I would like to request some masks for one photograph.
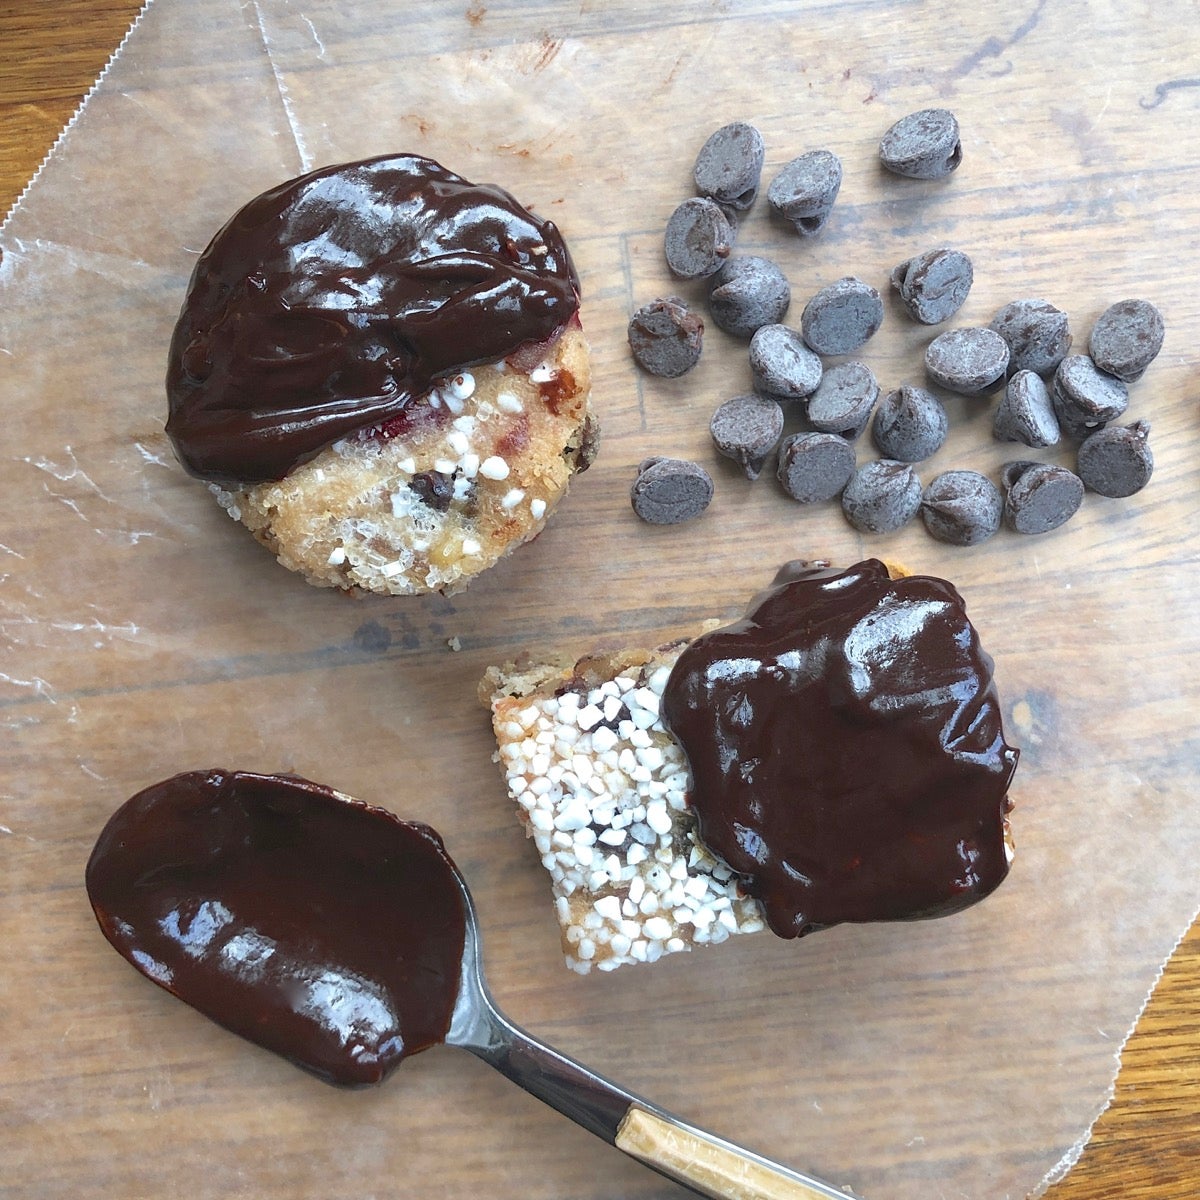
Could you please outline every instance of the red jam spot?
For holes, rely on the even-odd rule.
[[[687,753],[694,777],[690,797],[704,842],[744,878],[745,891],[759,899],[774,933],[792,938],[842,922],[925,918],[957,911],[989,894],[1007,874],[1006,821],[1008,787],[1019,756],[1004,740],[990,657],[984,653],[956,590],[943,580],[913,576],[892,581],[882,562],[868,561],[842,572],[789,563],[739,622],[693,640],[677,660],[663,697],[663,719]]]
[[[511,425],[497,441],[495,447],[495,453],[506,460],[511,461],[519,457],[522,452],[526,450],[530,442],[529,419],[526,413],[522,412],[514,417]]]
[[[220,230],[197,263],[171,345],[166,381],[170,413],[166,428],[181,462],[194,475],[227,486],[277,479],[342,437],[393,420],[436,379],[551,342],[577,316],[580,282],[554,223],[539,221],[499,187],[473,184],[426,158],[408,155],[379,158],[316,170],[268,191],[245,206]]]
[[[512,369],[522,374],[528,374],[551,357],[554,338],[548,338],[538,342],[530,342],[521,347],[507,357],[506,362]]]
[[[445,1040],[457,995],[466,930],[465,906],[454,866],[435,831],[296,777],[210,770],[179,775],[137,793],[113,815],[96,843],[85,873],[89,898],[105,936],[141,973],[223,1026],[333,1083],[353,1086],[378,1083],[406,1057]]]
[[[444,405],[434,408],[426,396],[411,403],[394,416],[389,418],[372,431],[372,436],[384,441],[396,439],[412,439],[440,428],[449,423],[454,414]]]

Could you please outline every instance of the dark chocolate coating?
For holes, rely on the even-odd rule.
[[[882,563],[870,560],[842,572],[789,563],[739,622],[695,639],[680,655],[663,696],[663,718],[686,752],[693,772],[692,801],[703,841],[742,875],[746,891],[760,900],[773,932],[792,938],[842,922],[922,918],[951,913],[983,898],[1002,881],[1008,870],[1005,835],[1006,794],[1019,754],[1005,743],[991,666],[953,586],[939,579],[915,576],[892,581]]]
[[[546,341],[562,330],[578,309],[578,278],[556,226],[536,219],[499,187],[472,184],[428,159],[406,154],[319,169],[268,191],[246,205],[217,234],[197,263],[171,345],[167,377],[170,416],[166,427],[180,461],[193,475],[228,486],[277,479],[342,437],[397,416],[438,379],[471,365],[503,359],[524,345]]]
[[[295,777],[209,770],[181,774],[143,790],[120,807],[102,831],[86,868],[87,891],[102,930],[113,946],[144,975],[226,1028],[335,1084],[364,1085],[380,1082],[405,1057],[445,1040],[457,995],[466,933],[465,906],[454,866],[435,831]]]

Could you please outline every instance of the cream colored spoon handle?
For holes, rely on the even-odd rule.
[[[719,1200],[847,1200],[847,1193],[778,1165],[661,1112],[645,1108],[636,1103],[630,1106],[618,1128],[614,1144],[627,1154],[702,1195]]]

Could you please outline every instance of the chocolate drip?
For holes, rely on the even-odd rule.
[[[563,240],[552,222],[540,222],[497,186],[472,184],[426,158],[399,155],[316,170],[272,189],[247,204],[217,234],[196,265],[172,342],[167,377],[169,435],[186,470],[202,478],[230,486],[280,478],[340,438],[396,417],[440,379],[470,365],[502,359],[528,344],[548,341],[563,329],[578,309],[578,280]]]
[[[892,581],[883,563],[869,560],[842,572],[789,563],[738,622],[692,641],[672,671],[663,700],[663,718],[686,752],[694,775],[691,798],[704,842],[744,877],[746,890],[762,902],[769,925],[779,936],[796,937],[837,923],[932,917],[961,909],[990,893],[1007,875],[1006,794],[1019,755],[1004,740],[991,666],[952,584],[917,575]]]
[[[299,778],[214,770],[185,773],[141,791],[115,813],[98,839],[85,873],[88,893],[101,928],[115,948],[145,975],[216,1022],[335,1084],[362,1085],[380,1082],[405,1057],[445,1040],[458,990],[466,930],[465,907],[453,864],[436,832]]]

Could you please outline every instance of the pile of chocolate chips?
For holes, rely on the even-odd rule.
[[[715,448],[756,479],[774,455],[781,488],[800,504],[840,499],[845,518],[861,532],[889,533],[919,516],[932,537],[954,545],[977,545],[1005,526],[1018,533],[1043,533],[1062,525],[1081,507],[1086,490],[1107,497],[1128,497],[1146,485],[1154,468],[1146,420],[1115,426],[1128,404],[1128,385],[1140,377],[1163,346],[1164,320],[1154,304],[1136,298],[1115,303],[1094,323],[1086,353],[1073,353],[1067,314],[1043,299],[1017,299],[998,311],[988,327],[951,328],[935,337],[924,352],[925,375],[938,389],[988,401],[999,392],[991,423],[995,439],[1039,449],[1067,440],[1077,444],[1076,471],[1051,463],[1018,458],[1001,467],[999,485],[976,471],[949,469],[924,486],[914,467],[942,447],[950,422],[935,392],[908,383],[882,396],[871,367],[855,358],[826,367],[824,358],[856,354],[882,326],[885,308],[879,291],[867,281],[847,276],[819,290],[803,307],[798,330],[783,323],[792,301],[788,279],[767,257],[734,254],[739,216],[753,206],[760,188],[766,148],[758,130],[744,121],[714,131],[697,156],[693,173],[697,194],[680,204],[667,223],[664,248],[667,266],[676,278],[705,285],[708,318],[730,335],[748,340],[752,390],[720,403],[709,426]],[[690,372],[702,354],[704,320],[682,296],[667,296],[638,308],[627,335],[634,358],[649,374],[675,378]],[[959,250],[939,246],[895,266],[889,280],[910,318],[927,326],[943,324],[960,309],[975,282],[972,261]],[[944,179],[960,166],[962,151],[957,119],[946,109],[910,113],[885,132],[878,149],[883,167],[898,175],[921,179]],[[835,154],[820,148],[785,163],[766,189],[772,215],[806,238],[819,234],[834,207],[843,174]],[[630,493],[634,511],[650,523],[678,523],[702,514],[715,491],[708,471],[695,462],[657,456],[642,463]],[[858,465],[855,444],[868,428],[879,458]],[[784,436],[787,413],[800,415],[807,429]]]

